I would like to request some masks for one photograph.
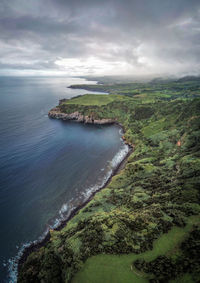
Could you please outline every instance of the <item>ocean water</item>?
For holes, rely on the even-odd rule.
[[[88,198],[90,194],[105,182],[112,172],[113,168],[121,161],[128,149],[123,143],[118,126],[100,126],[86,125],[49,119],[47,114],[49,109],[58,104],[58,100],[62,98],[68,98],[90,92],[83,90],[75,90],[67,88],[70,84],[81,83],[95,83],[76,78],[47,78],[25,77],[21,78],[11,77],[0,77],[0,226],[0,282],[16,282],[16,267],[17,259],[25,246],[42,237],[50,227],[56,227],[70,212],[75,207]]]

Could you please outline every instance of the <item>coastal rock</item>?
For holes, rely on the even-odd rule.
[[[101,124],[99,125],[107,124],[111,124],[115,123],[115,120],[111,119],[100,119],[98,120],[94,120],[93,123],[96,124]]]
[[[67,113],[62,113],[59,108],[60,107],[55,107],[49,111],[48,116],[55,119],[70,120],[71,120],[88,124],[100,124],[98,125],[112,124],[116,122],[114,119],[93,119],[93,117],[89,116],[85,116],[80,113],[77,111],[69,114]]]
[[[122,138],[125,144],[132,148],[134,148],[135,145],[130,142],[126,140],[125,136],[123,134]]]
[[[55,119],[70,120],[74,120],[80,122],[84,122],[84,116],[82,115],[77,111],[70,114],[66,113],[62,113],[58,107],[51,109],[48,114],[48,116]]]
[[[65,99],[60,99],[59,101],[59,105],[60,105],[66,102],[68,99],[67,99],[63,98]]]

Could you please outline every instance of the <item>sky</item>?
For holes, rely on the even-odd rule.
[[[0,0],[0,75],[68,75],[72,76],[123,75],[175,75],[179,76],[188,75],[200,75],[200,0]]]

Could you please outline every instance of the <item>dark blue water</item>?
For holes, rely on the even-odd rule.
[[[115,126],[94,126],[65,122],[58,120],[49,119],[47,115],[49,109],[55,106],[59,99],[84,94],[85,90],[73,90],[65,87],[71,84],[76,83],[83,83],[84,79],[60,78],[7,78],[0,78],[0,200],[0,282],[15,282],[14,260],[24,244],[37,239],[50,227],[57,225],[61,219],[66,217],[71,210],[87,198],[90,193],[103,183],[110,174],[112,169],[123,155],[126,150],[120,137],[119,128]]]

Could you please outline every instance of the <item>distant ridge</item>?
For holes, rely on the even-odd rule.
[[[177,82],[194,81],[199,81],[200,80],[200,76],[185,76],[177,80]]]

